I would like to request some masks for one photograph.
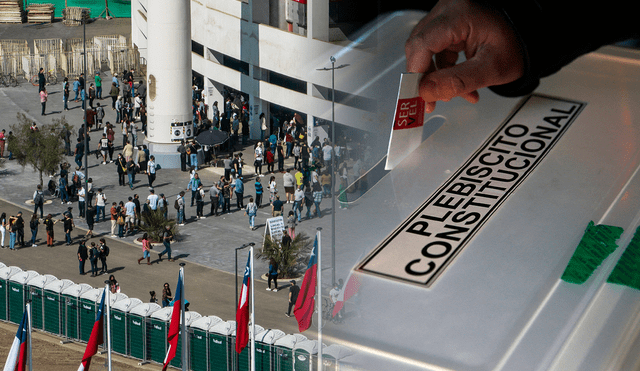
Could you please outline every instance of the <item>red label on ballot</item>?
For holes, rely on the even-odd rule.
[[[393,130],[407,129],[419,127],[423,126],[424,121],[425,103],[421,97],[413,97],[415,98],[399,99],[397,104]]]

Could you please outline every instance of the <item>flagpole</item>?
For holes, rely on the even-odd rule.
[[[31,304],[31,300],[28,300],[26,306],[28,321],[28,353],[29,367],[29,371],[32,371],[32,321]]]
[[[254,264],[253,245],[251,245],[249,251],[250,255],[251,285],[251,329],[250,333],[251,347],[251,366],[250,370],[255,371],[255,322],[254,289]]]
[[[180,274],[182,278],[182,282],[181,299],[180,297],[181,305],[181,328],[182,336],[181,340],[182,344],[181,354],[182,364],[182,371],[187,371],[187,340],[186,325],[185,302],[185,284],[184,269],[185,263],[180,263]]]
[[[322,258],[321,237],[321,232],[322,228],[318,226],[317,231],[317,267],[316,265],[317,273],[317,301],[316,299],[318,318],[318,351],[317,370],[322,371],[322,306],[322,271],[321,266]]]
[[[106,301],[105,306],[106,306],[107,340],[107,365],[108,371],[112,371],[112,360],[111,337],[110,314],[110,281],[106,280],[105,283]]]

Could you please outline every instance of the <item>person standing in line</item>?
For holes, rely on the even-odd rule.
[[[65,217],[64,222],[63,222],[65,234],[66,244],[68,246],[70,246],[72,242],[71,233],[73,229],[74,225],[73,220],[70,214],[66,212]]]
[[[5,248],[4,244],[6,232],[7,222],[6,214],[4,211],[0,216],[0,248]]]
[[[162,306],[163,308],[169,306],[170,302],[173,301],[173,298],[169,283],[165,283],[163,287],[162,296]]]
[[[30,229],[32,234],[31,241],[31,246],[33,247],[37,247],[36,242],[37,235],[38,231],[38,227],[40,223],[37,214],[34,212],[30,220]]]
[[[105,209],[107,197],[103,192],[102,188],[98,188],[98,192],[96,195],[96,222],[100,222],[100,215],[102,215],[103,222],[104,221],[106,220],[105,214],[106,216]]]
[[[161,262],[162,259],[162,255],[167,254],[168,257],[170,262],[171,262],[175,261],[172,259],[171,251],[172,253],[171,246],[171,242],[173,238],[173,234],[171,231],[171,227],[168,225],[166,225],[162,235],[163,243],[163,244],[165,248],[162,252],[158,254],[158,257]]]
[[[184,198],[185,192],[181,191],[177,197],[177,200],[176,200],[178,208],[177,207],[178,217],[178,225],[180,226],[184,226],[185,218],[185,203]]]
[[[291,285],[289,289],[288,305],[288,309],[286,313],[284,314],[288,317],[291,317],[291,311],[295,305],[297,300],[298,295],[300,290],[299,286],[296,285],[296,280],[292,280],[290,281]]]
[[[79,242],[78,250],[77,251],[77,255],[79,263],[79,274],[81,275],[85,275],[85,263],[89,256],[87,247],[84,240],[83,240]]]
[[[147,198],[147,201],[149,202],[149,206],[153,211],[157,210],[158,206],[159,199],[158,195],[155,194],[155,190],[152,188],[148,191],[150,191],[150,193]]]
[[[210,214],[213,216],[217,216],[218,212],[219,204],[220,192],[217,184],[214,184],[210,189],[209,193],[210,195],[211,207]]]
[[[271,176],[269,182],[270,200],[269,200],[271,205],[272,204],[276,197],[277,191],[277,185],[275,176]]]
[[[116,103],[120,93],[119,89],[114,82],[113,84],[112,82],[111,88],[109,94],[112,100],[112,110],[116,110]],[[118,123],[117,119],[116,122],[117,123]]]
[[[202,184],[200,184],[196,193],[196,218],[204,219],[206,218],[203,214],[204,202],[204,198],[205,192]]]
[[[161,193],[160,196],[159,205],[158,203],[158,208],[162,210],[163,216],[166,221],[168,217],[168,201],[163,193]]]
[[[99,72],[96,72],[94,79],[96,90],[96,98],[100,100],[102,100],[103,99],[102,94],[102,80]]]
[[[257,201],[255,201],[258,208],[260,208],[262,200],[263,192],[263,187],[260,181],[260,177],[256,177],[256,180],[254,186],[255,186],[256,200]]]
[[[116,202],[113,202],[110,210],[111,222],[111,236],[112,238],[116,238],[117,220],[118,217],[117,204]]]
[[[49,247],[53,247],[54,243],[54,225],[59,221],[57,220],[53,220],[51,214],[48,214],[43,223],[45,226],[45,228],[47,236],[47,246]]]
[[[275,194],[275,199],[272,203],[272,215],[273,217],[282,216],[283,214],[284,203],[281,201],[279,195]]]
[[[89,238],[93,237],[94,221],[94,217],[96,212],[94,207],[92,206],[88,206],[87,208],[85,217],[88,228],[88,230],[85,236],[85,238]]]
[[[41,185],[37,185],[37,188],[33,195],[34,209],[33,213],[36,214],[38,209],[40,209],[40,218],[43,218],[43,212],[44,196]]]
[[[297,219],[298,222],[301,222],[301,217],[304,204],[304,200],[305,196],[304,195],[303,186],[299,186],[295,191],[294,196],[294,202],[293,209],[294,215]]]
[[[277,281],[278,273],[278,264],[274,258],[271,258],[269,263],[268,280],[268,286],[265,290],[270,291],[277,292],[278,290],[278,285]],[[272,291],[271,287],[271,284],[272,280],[274,283],[274,288]]]
[[[64,111],[68,111],[69,90],[69,86],[68,77],[65,77],[63,83],[63,99]]]
[[[149,187],[153,187],[153,182],[155,181],[156,177],[156,168],[155,157],[151,155],[146,168],[146,169],[148,177],[148,185]]]
[[[127,163],[126,167],[127,171],[128,183],[131,190],[135,189],[134,188],[133,186],[135,173],[136,169],[136,165],[132,158],[130,158]]]
[[[187,190],[191,190],[191,208],[192,206],[193,208],[196,195],[197,192],[199,187],[202,183],[199,177],[198,173],[195,173],[193,177],[194,178],[191,178],[187,186]]]
[[[10,239],[9,240],[9,246],[10,250],[15,250],[16,238],[16,232],[15,225],[16,217],[14,216],[10,216],[7,225],[7,229],[9,232]]]
[[[182,140],[180,144],[177,149],[177,150],[180,154],[181,171],[185,172],[186,170],[187,172],[187,152],[184,140]]]
[[[110,250],[106,243],[105,239],[102,237],[99,241],[99,257],[101,264],[101,274],[105,274],[108,273],[107,260],[108,255],[109,257]]]
[[[257,206],[254,202],[254,201],[253,197],[250,197],[249,202],[246,207],[245,211],[245,215],[248,215],[249,219],[249,226],[251,230],[255,230],[255,219],[257,212]]]
[[[223,202],[223,206],[222,213],[230,213],[231,193],[231,185],[226,181],[224,181],[222,185]]]
[[[97,264],[99,257],[99,252],[95,243],[96,242],[91,242],[91,248],[89,252],[89,258],[91,265],[91,273],[92,271],[91,277],[95,277],[98,275],[98,271]]]
[[[316,214],[317,217],[320,218],[322,217],[321,213],[320,204],[323,198],[323,194],[322,189],[319,183],[314,183],[313,186],[313,198],[315,206]]]
[[[125,186],[125,182],[126,166],[127,166],[126,161],[120,152],[116,161],[117,173],[118,173],[119,183],[120,186]]]
[[[235,183],[234,190],[237,200],[237,206],[238,210],[240,210],[244,208],[244,202],[243,204],[244,194],[244,188],[243,177],[239,176],[235,179]]]
[[[25,247],[24,236],[24,225],[25,223],[23,218],[22,217],[22,213],[23,212],[19,211],[16,216],[16,220],[14,224],[16,231],[16,243],[20,245],[20,247]]]
[[[45,87],[44,89],[39,92],[41,105],[42,106],[41,115],[43,116],[45,115],[47,99],[48,97],[48,93]]]
[[[146,258],[147,260],[147,265],[151,265],[150,260],[150,251],[152,247],[151,243],[149,242],[147,233],[145,233],[142,238],[141,243],[142,241],[142,249],[143,255],[142,257],[138,259],[138,264],[140,264],[140,262]]]
[[[286,203],[293,203],[294,201],[294,194],[296,187],[296,181],[295,177],[291,174],[290,169],[287,169],[283,176],[283,184],[285,192],[286,198]]]
[[[258,142],[256,147],[255,150],[254,168],[255,174],[259,177],[263,176],[262,175],[262,168],[264,156],[263,144],[262,142]]]

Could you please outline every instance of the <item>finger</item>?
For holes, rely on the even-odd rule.
[[[436,64],[437,69],[442,69],[451,67],[455,65],[458,59],[459,53],[458,51],[450,50],[444,50],[443,52],[436,54],[435,58]]]
[[[462,63],[449,68],[441,69],[425,75],[422,80],[420,86],[420,94],[423,99],[428,102],[442,100],[449,100],[458,96],[462,96],[471,101],[476,99],[476,94],[471,94],[483,87],[502,84],[508,79],[502,73],[504,66],[500,66],[489,53],[480,53],[472,58]]]
[[[407,71],[413,73],[423,73],[429,69],[432,64],[432,57],[437,54],[451,47],[456,47],[466,39],[467,28],[463,27],[458,27],[457,21],[453,21],[448,17],[439,16],[432,19],[427,22],[423,19],[412,32],[405,45],[405,52],[407,60]]]

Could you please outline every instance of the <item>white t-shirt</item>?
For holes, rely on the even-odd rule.
[[[158,199],[159,199],[158,195],[152,194],[150,194],[147,198],[150,202],[150,207],[152,210],[156,210],[157,209]]]
[[[96,205],[99,206],[103,207],[105,206],[106,196],[103,194],[105,193],[98,193],[96,197]]]
[[[78,190],[78,201],[80,201],[84,202],[85,200],[85,191],[84,187]]]
[[[333,149],[331,146],[327,145],[326,144],[323,148],[322,146],[323,157],[324,161],[330,161],[332,155]]]

